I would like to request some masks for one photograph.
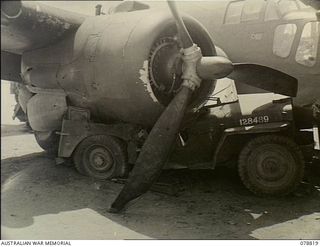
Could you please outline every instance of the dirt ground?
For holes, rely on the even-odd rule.
[[[151,191],[132,203],[123,214],[111,214],[106,211],[124,185],[109,181],[100,181],[80,175],[72,166],[56,165],[54,158],[49,156],[38,147],[32,133],[28,132],[24,125],[2,116],[1,133],[1,239],[144,239],[148,238],[163,239],[320,239],[320,164],[309,165],[306,174],[306,183],[302,184],[296,194],[280,198],[265,198],[255,196],[245,189],[233,167],[222,167],[212,171],[190,171],[186,170],[164,171],[160,180],[169,182],[178,194],[173,195]],[[6,95],[5,113],[12,114],[12,98]],[[2,86],[2,93],[8,93],[8,87]]]

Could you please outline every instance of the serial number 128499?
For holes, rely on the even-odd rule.
[[[239,120],[240,122],[240,126],[243,126],[257,124],[268,123],[270,121],[269,116],[256,116],[258,117],[253,117],[243,118]]]

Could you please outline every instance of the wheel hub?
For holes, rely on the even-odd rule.
[[[267,180],[277,180],[281,178],[285,175],[287,168],[286,170],[286,165],[280,160],[273,157],[266,157],[259,166],[258,171],[260,176]]]
[[[99,155],[96,155],[96,157],[94,157],[94,162],[96,166],[101,166],[105,163],[104,162],[103,156]]]
[[[283,148],[279,146],[278,149],[268,145],[265,145],[260,147],[255,157],[256,161],[253,161],[253,165],[255,162],[255,167],[257,178],[261,183],[282,183],[291,171],[290,165],[293,161],[291,156],[282,150]]]
[[[91,165],[95,170],[100,171],[107,171],[112,167],[113,163],[113,159],[110,153],[106,148],[102,147],[99,147],[92,149],[89,156],[89,161]]]

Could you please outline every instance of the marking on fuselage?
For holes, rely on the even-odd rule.
[[[153,102],[159,103],[158,102],[158,101],[152,90],[149,79],[148,70],[148,62],[146,59],[143,63],[143,67],[139,70],[140,77],[139,78],[143,83],[143,84],[151,98],[152,98]]]
[[[263,33],[252,33],[250,36],[251,39],[253,40],[257,40],[258,41],[262,40],[263,36]]]

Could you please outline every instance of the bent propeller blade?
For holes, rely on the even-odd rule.
[[[280,71],[267,67],[261,65],[253,64],[234,64],[234,69],[232,73],[228,77],[233,80],[237,83],[242,83],[259,88],[272,92],[292,97],[294,97],[297,95],[298,85],[298,80],[291,76]]]
[[[191,89],[183,86],[179,93],[174,98],[160,117],[154,126],[143,146],[140,154],[138,158],[127,182],[118,196],[111,206],[108,212],[116,213],[122,210],[128,202],[140,196],[144,193],[147,192],[160,173],[167,159],[178,132],[188,104],[190,100],[192,93]]]

